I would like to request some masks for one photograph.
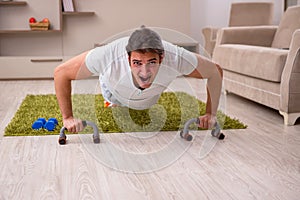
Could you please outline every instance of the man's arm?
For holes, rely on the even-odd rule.
[[[214,63],[208,59],[198,54],[196,54],[198,62],[198,64],[195,70],[190,74],[187,76],[202,79],[207,79],[207,94],[206,111],[206,115],[200,117],[200,127],[204,128],[208,128],[212,126],[214,122],[218,107],[221,93],[223,76],[223,71],[220,66]]]
[[[85,64],[85,58],[88,52],[85,52],[71,59],[60,65],[55,69],[54,74],[54,78],[56,95],[61,112],[63,118],[63,122],[64,126],[68,131],[73,132],[78,132],[83,129],[81,121],[73,118],[72,106],[71,95],[71,81],[78,79],[83,79],[91,76],[92,74],[87,68]]]

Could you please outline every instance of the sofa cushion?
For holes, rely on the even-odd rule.
[[[278,28],[275,34],[274,39],[272,45],[272,47],[279,48],[289,48],[293,33],[294,33],[296,29],[300,29],[300,6],[295,6],[291,7],[288,7],[288,8],[282,17]]]
[[[214,61],[221,65],[223,69],[254,77],[269,81],[280,82],[283,69],[287,58],[288,50],[284,50],[275,48],[253,46],[247,45],[227,44],[217,46],[214,52]]]
[[[233,2],[231,5],[229,21],[229,25],[230,27],[235,26],[251,26],[268,25],[272,25],[273,21],[274,5],[274,3],[270,2]]]

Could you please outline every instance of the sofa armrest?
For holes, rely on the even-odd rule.
[[[210,27],[206,27],[202,29],[202,32],[205,38],[208,38],[210,40],[216,40],[217,36],[217,31],[218,33],[219,28]]]
[[[207,53],[211,56],[215,46],[217,35],[217,33],[219,29],[220,28],[206,27],[202,29],[202,33],[204,37],[205,46],[204,47]]]
[[[291,42],[289,52],[288,54],[286,63],[282,73],[281,82],[281,89],[280,93],[281,93],[280,109],[282,112],[289,113],[296,113],[296,112],[300,113],[300,29],[297,29],[294,33]]]
[[[220,29],[219,34],[218,32],[217,38],[216,45],[227,44],[236,44],[251,45],[260,46],[271,47],[274,36],[276,32],[278,26],[247,26],[245,27],[228,27]]]

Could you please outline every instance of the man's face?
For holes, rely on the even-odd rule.
[[[129,61],[130,63],[131,70],[135,85],[138,87],[145,88],[149,88],[153,82],[158,72],[160,63],[161,62],[160,57],[157,53],[148,52],[144,53],[133,51],[131,54]]]

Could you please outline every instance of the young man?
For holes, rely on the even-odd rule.
[[[135,109],[147,109],[156,103],[162,93],[175,78],[182,75],[202,79],[207,79],[207,90],[208,94],[206,110],[206,114],[200,117],[200,127],[205,128],[209,128],[214,124],[220,96],[222,84],[222,69],[216,64],[198,54],[190,52],[182,48],[162,40],[158,34],[149,28],[141,27],[133,32],[129,38],[125,37],[108,44],[83,53],[62,64],[55,69],[54,76],[56,94],[62,115],[63,119],[63,125],[71,132],[78,132],[82,130],[83,126],[80,120],[73,117],[71,98],[71,80],[83,79],[95,74],[99,75],[101,88],[104,99],[112,106],[126,106]]]

